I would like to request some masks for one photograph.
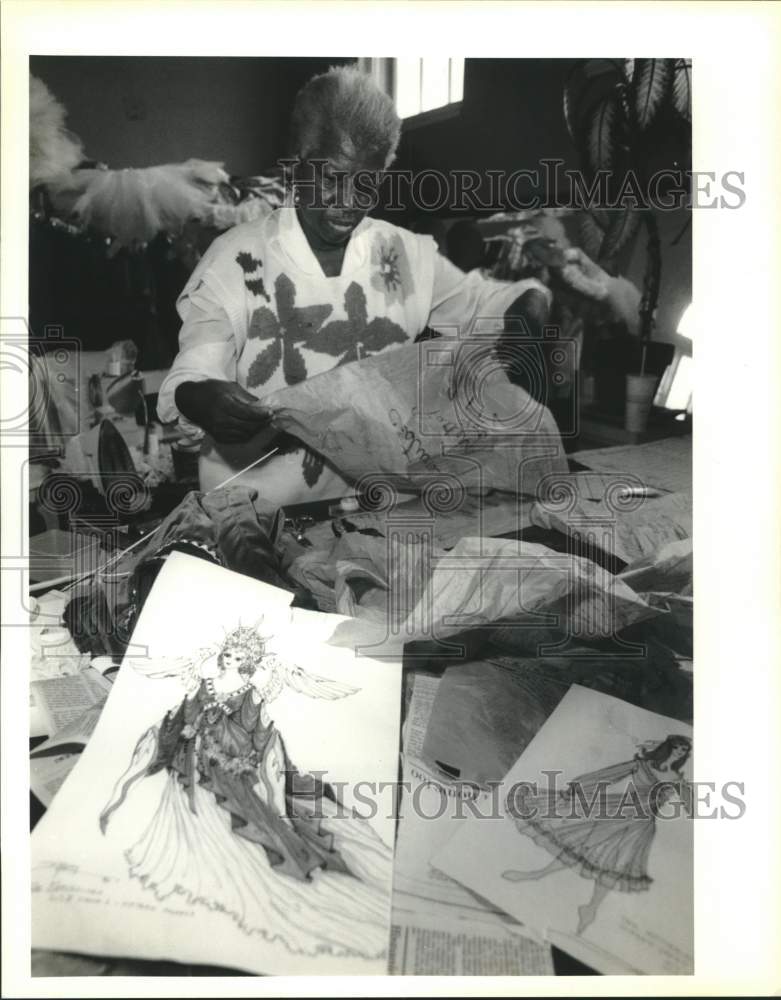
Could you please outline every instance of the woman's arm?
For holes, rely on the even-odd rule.
[[[636,335],[639,331],[639,310],[641,293],[632,282],[622,277],[612,277],[593,261],[579,248],[570,248],[564,251],[567,262],[560,272],[561,279],[571,289],[581,294],[586,298],[603,304],[613,320],[623,322],[631,334]]]
[[[188,295],[182,308],[183,322],[179,335],[179,351],[169,372],[161,386],[158,399],[158,412],[162,421],[168,423],[187,417],[179,409],[175,398],[179,386],[188,382],[199,382],[211,379],[235,381],[236,373],[237,347],[230,319],[215,293],[202,283],[197,289]],[[197,435],[200,428],[185,428]]]
[[[164,423],[179,420],[180,426],[192,437],[198,437],[207,431],[217,442],[241,442],[253,437],[270,419],[270,412],[260,405],[256,398],[236,382],[237,345],[229,317],[215,294],[203,284],[187,296],[186,314],[179,339],[180,350],[168,375],[161,386],[158,402],[158,412]]]
[[[437,254],[434,267],[434,285],[428,326],[434,329],[441,328],[446,336],[465,336],[481,330],[501,329],[507,320],[524,318],[532,327],[545,323],[552,300],[552,292],[545,285],[535,279],[507,282],[485,278],[477,272],[464,273],[441,254]],[[580,249],[572,247],[565,250],[566,265],[557,272],[564,285],[591,301],[601,303],[614,320],[623,321],[631,333],[636,333],[639,327],[640,292],[633,283],[624,278],[610,276]]]
[[[482,332],[500,331],[504,328],[506,314],[522,304],[521,315],[525,314],[525,306],[534,298],[535,310],[540,304],[546,313],[552,299],[549,289],[536,279],[527,279],[515,282],[503,282],[485,278],[477,272],[464,273],[441,254],[437,254],[434,267],[434,281],[431,308],[428,325],[432,329],[440,329],[444,336],[461,338]]]

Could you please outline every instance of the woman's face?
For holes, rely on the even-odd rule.
[[[341,153],[320,158],[312,157],[313,162],[301,163],[296,172],[296,188],[298,209],[304,230],[326,247],[337,247],[347,243],[354,230],[364,217],[371,206],[373,179],[384,168],[381,158],[357,154],[351,156]]]
[[[672,765],[676,765],[684,760],[688,754],[689,748],[686,744],[680,743],[682,744],[675,744],[672,749],[669,759],[669,763]]]
[[[221,672],[225,672],[235,670],[242,674],[246,674],[249,665],[247,654],[241,650],[227,646],[223,648],[219,660],[219,664]]]

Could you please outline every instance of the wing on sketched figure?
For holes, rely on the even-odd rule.
[[[355,694],[360,689],[328,678],[308,673],[298,666],[279,662],[285,682],[290,688],[309,697],[330,700],[335,700]]]
[[[201,678],[201,668],[203,663],[217,652],[216,648],[208,647],[188,656],[151,658],[147,659],[131,660],[133,668],[140,675],[153,680],[171,678],[178,679],[188,693],[195,691],[199,686]]]

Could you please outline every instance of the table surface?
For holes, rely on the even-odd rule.
[[[206,965],[182,964],[170,961],[158,962],[130,959],[97,958],[88,956],[45,951],[33,949],[32,972],[33,977],[70,976],[154,976],[169,977],[186,976],[195,977],[238,976],[247,977],[246,973],[238,970]],[[552,945],[553,966],[556,975],[597,975],[594,970]],[[329,508],[336,502],[332,500],[299,505],[285,509],[288,517],[309,516],[319,523],[329,520]],[[45,811],[44,806],[30,793],[30,821],[32,830]],[[43,738],[31,742],[31,748]]]

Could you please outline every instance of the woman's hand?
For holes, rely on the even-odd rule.
[[[218,443],[241,443],[249,440],[270,423],[272,414],[270,410],[262,405],[252,394],[234,382],[212,379],[202,381],[181,383],[175,390],[175,402],[181,414],[208,433]]]
[[[563,252],[566,263],[558,272],[564,282],[568,287],[590,299],[597,301],[604,301],[609,295],[610,276],[597,264],[590,259],[580,248],[569,248]]]

